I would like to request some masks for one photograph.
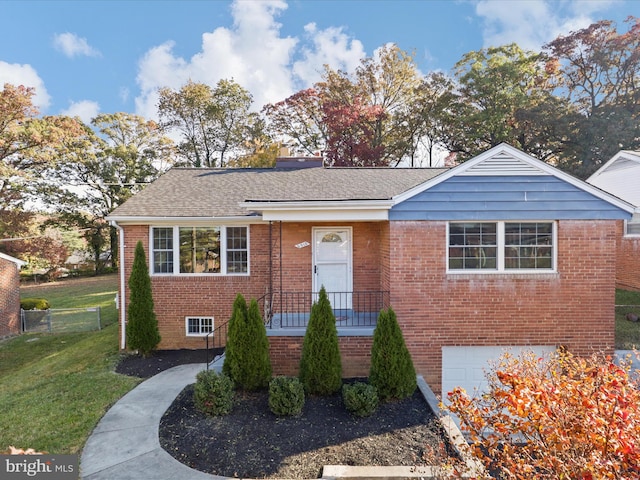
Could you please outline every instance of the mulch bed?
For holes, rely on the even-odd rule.
[[[408,466],[432,464],[446,459],[451,452],[435,416],[419,392],[404,400],[382,404],[371,417],[359,418],[352,415],[345,409],[340,394],[326,397],[307,396],[302,414],[297,417],[278,417],[269,410],[267,392],[236,393],[234,408],[230,414],[218,417],[210,417],[198,411],[193,404],[193,385],[189,385],[181,392],[162,418],[160,426],[160,442],[163,448],[179,461],[197,470],[221,476],[252,478],[319,478],[323,465],[364,465],[383,466],[403,465]],[[176,350],[157,352],[147,360],[133,356],[125,356],[115,370],[120,373],[146,378],[174,366],[186,363],[203,363],[207,360],[205,351]]]

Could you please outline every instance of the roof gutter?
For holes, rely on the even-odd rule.
[[[121,330],[120,349],[123,350],[126,348],[126,299],[125,284],[124,251],[125,247],[124,240],[124,230],[115,220],[110,220],[110,225],[118,229],[119,233],[118,237],[119,239],[119,262],[120,284],[120,295],[118,299],[120,304],[119,306],[120,314]]]

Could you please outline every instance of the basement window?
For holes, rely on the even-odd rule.
[[[186,317],[185,321],[186,325],[186,336],[204,336],[213,331],[214,325],[214,317]]]

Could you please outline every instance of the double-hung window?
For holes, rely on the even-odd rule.
[[[450,222],[448,226],[448,270],[454,272],[458,271],[471,272],[490,272],[553,271],[555,267],[555,223],[551,222]]]
[[[151,227],[152,263],[152,274],[222,274],[247,274],[249,270],[249,261],[248,228],[244,226],[175,226],[171,227]]]

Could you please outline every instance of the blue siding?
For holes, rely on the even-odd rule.
[[[631,215],[618,207],[556,177],[548,175],[536,176],[459,176],[451,178],[394,206],[389,213],[390,220],[571,220],[628,219]]]

